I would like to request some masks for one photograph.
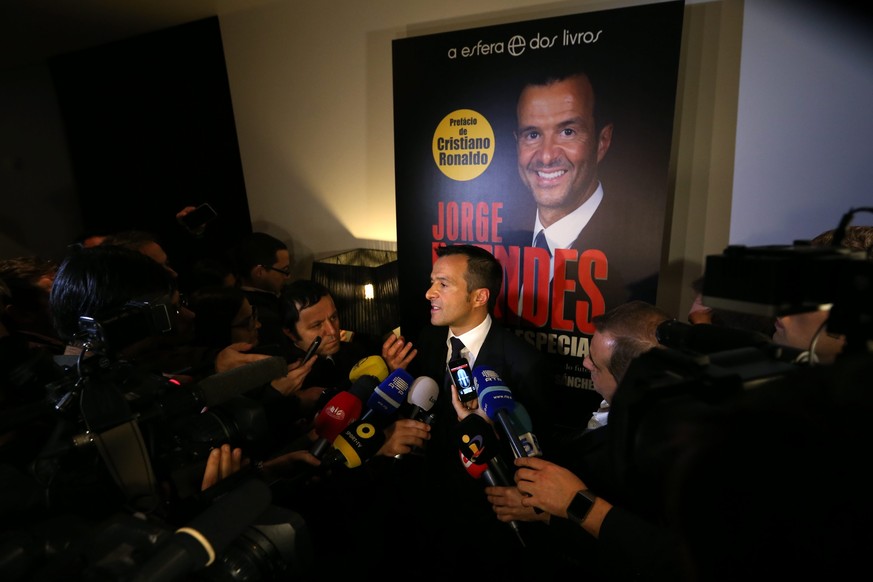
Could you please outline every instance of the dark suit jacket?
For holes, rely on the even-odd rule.
[[[392,490],[392,503],[400,512],[396,519],[402,522],[404,531],[424,531],[428,550],[427,566],[415,571],[429,576],[424,580],[443,580],[520,579],[522,548],[511,528],[497,519],[483,491],[486,484],[468,474],[460,459],[458,438],[454,430],[458,423],[451,401],[451,393],[445,382],[448,328],[427,326],[418,336],[410,339],[419,352],[408,368],[412,377],[429,376],[436,380],[442,390],[435,406],[437,413],[430,440],[426,444],[424,458],[406,458],[392,469],[396,485]],[[521,403],[530,414],[534,433],[545,451],[549,445],[551,425],[547,386],[542,355],[534,348],[494,321],[474,364],[494,369],[511,391],[517,403]],[[541,524],[522,524],[527,541],[531,543]],[[503,454],[511,480],[514,471],[511,452],[507,449]],[[418,561],[422,556],[414,551],[409,558]],[[421,530],[408,528],[413,524],[420,525]]]
[[[682,578],[679,542],[674,532],[653,513],[643,508],[643,504],[628,493],[629,487],[617,473],[611,441],[616,436],[609,425],[563,437],[554,445],[554,455],[546,455],[547,459],[570,470],[584,481],[591,491],[612,503],[613,507],[602,524],[599,538],[595,539],[583,529],[567,519],[552,517],[549,525],[545,544],[551,554],[547,557],[553,568],[552,576],[584,570],[592,582],[633,580],[646,581],[674,581]]]

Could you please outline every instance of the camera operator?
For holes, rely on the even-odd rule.
[[[611,460],[608,412],[613,397],[631,362],[646,350],[661,347],[656,337],[657,325],[672,318],[663,310],[642,301],[632,301],[615,307],[593,319],[595,330],[584,364],[591,374],[595,389],[604,399],[600,411],[594,413],[587,428],[579,434],[566,436],[553,451],[543,451],[554,460],[534,457],[516,458],[515,487],[486,487],[486,493],[499,520],[504,521],[541,521],[548,524],[548,547],[543,547],[541,563],[544,572],[554,577],[584,570],[591,580],[676,580],[679,576],[678,543],[654,512],[631,498],[614,473]],[[455,402],[458,415],[465,413]]]
[[[807,360],[811,363],[832,364],[845,347],[846,339],[844,335],[829,332],[827,328],[829,310],[821,310],[777,317],[773,337],[773,342],[791,347],[808,351]],[[873,226],[851,226],[847,228],[839,246],[866,253],[867,259],[873,261]],[[833,246],[835,230],[828,230],[818,235],[810,241],[811,246],[826,247]]]

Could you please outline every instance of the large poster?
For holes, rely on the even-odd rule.
[[[402,333],[414,342],[417,331],[429,321],[425,294],[437,245],[474,244],[490,250],[504,266],[505,280],[494,316],[549,357],[553,376],[543,380],[553,391],[561,424],[576,426],[584,423],[600,402],[583,363],[593,331],[592,317],[633,298],[655,303],[665,228],[668,179],[684,2],[663,3],[530,21],[396,40],[393,47],[396,200]]]

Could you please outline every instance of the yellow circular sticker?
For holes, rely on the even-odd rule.
[[[447,115],[437,126],[433,139],[433,154],[435,162],[444,175],[453,180],[466,181],[476,178],[485,171],[493,159],[494,145],[494,132],[489,122],[478,112],[468,109],[459,109]]]

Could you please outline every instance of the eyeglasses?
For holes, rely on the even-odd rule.
[[[258,319],[258,315],[257,308],[253,306],[252,309],[251,315],[250,315],[238,323],[230,325],[232,328],[239,329],[253,330],[257,327]]]
[[[268,270],[274,271],[278,272],[287,277],[290,276],[290,266],[283,269],[277,268],[273,266],[264,265],[260,265],[263,267]]]

